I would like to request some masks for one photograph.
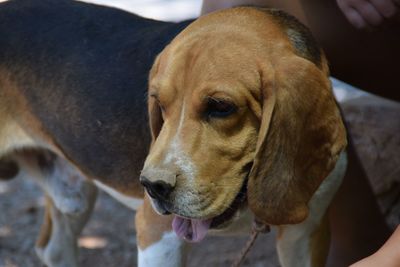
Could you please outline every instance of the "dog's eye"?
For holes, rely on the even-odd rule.
[[[214,98],[208,98],[207,101],[207,105],[205,113],[208,118],[223,118],[228,116],[236,112],[237,108],[235,105],[225,100],[218,99]]]

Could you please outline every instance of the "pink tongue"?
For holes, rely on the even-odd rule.
[[[213,219],[205,220],[188,219],[177,216],[175,216],[172,223],[172,227],[177,236],[190,242],[199,242],[204,239],[211,224],[212,220]]]

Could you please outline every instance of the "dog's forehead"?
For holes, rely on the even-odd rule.
[[[250,14],[245,10],[238,9],[235,14],[228,13],[223,16],[210,16],[200,19],[191,25],[175,38],[159,56],[150,80],[150,87],[159,93],[168,95],[185,94],[219,88],[225,89],[231,87],[235,89],[250,89],[252,94],[258,94],[261,86],[261,66],[272,65],[273,62],[279,61],[282,54],[293,53],[290,43],[281,27],[272,23],[273,19],[261,12]],[[260,21],[264,25],[269,27],[262,27],[256,23]],[[265,24],[266,20],[270,24]],[[251,13],[256,12],[252,9]]]
[[[288,54],[286,53],[277,53],[276,50],[288,49],[289,43],[287,40],[277,38],[274,42],[260,41],[261,37],[253,38],[246,38],[246,36],[234,35],[230,34],[226,36],[222,35],[216,37],[212,40],[207,39],[207,32],[200,35],[195,35],[170,44],[168,49],[164,50],[159,57],[158,67],[154,73],[150,82],[156,88],[176,87],[193,88],[200,83],[209,82],[215,82],[223,80],[231,82],[236,81],[245,84],[254,84],[259,80],[261,66],[267,65],[271,62],[277,61],[276,55]],[[280,47],[273,52],[272,46]]]
[[[221,45],[212,47],[210,49],[200,48],[196,45],[189,47],[183,51],[180,48],[173,51],[168,51],[168,56],[161,56],[159,64],[163,66],[162,71],[157,72],[150,81],[150,91],[156,91],[160,93],[167,91],[173,94],[191,91],[200,91],[207,90],[218,87],[222,90],[232,87],[241,88],[243,84],[250,88],[259,88],[260,80],[260,71],[258,61],[261,59],[257,57],[257,53],[249,52],[248,46],[244,45],[227,45],[224,47],[221,42]],[[238,54],[247,55],[242,57],[235,56]],[[269,58],[263,57],[264,61]]]

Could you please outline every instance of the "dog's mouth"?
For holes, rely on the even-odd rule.
[[[209,229],[218,229],[222,228],[233,218],[236,213],[243,205],[246,202],[247,178],[243,184],[241,189],[233,201],[230,205],[224,212],[217,216],[213,218],[209,219],[193,219],[182,217],[176,214],[172,223],[172,227],[177,236],[189,242],[198,242],[202,241],[205,237]]]

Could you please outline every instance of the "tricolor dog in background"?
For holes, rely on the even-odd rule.
[[[186,241],[200,242],[207,233],[231,233],[248,231],[254,219],[278,229],[278,252],[282,266],[323,266],[329,245],[328,228],[325,212],[342,179],[346,165],[346,134],[331,88],[326,60],[307,29],[291,16],[276,10],[241,7],[213,13],[192,22],[168,23],[145,19],[116,9],[70,1],[49,0],[41,1],[16,0],[0,4],[0,178],[25,176],[36,180],[46,193],[47,201],[45,219],[36,247],[39,257],[48,266],[78,266],[76,239],[90,216],[96,196],[96,185],[133,209],[139,208],[136,216],[139,256],[139,266],[184,266]],[[140,182],[146,187],[144,195]],[[147,117],[146,94],[148,101]]]

